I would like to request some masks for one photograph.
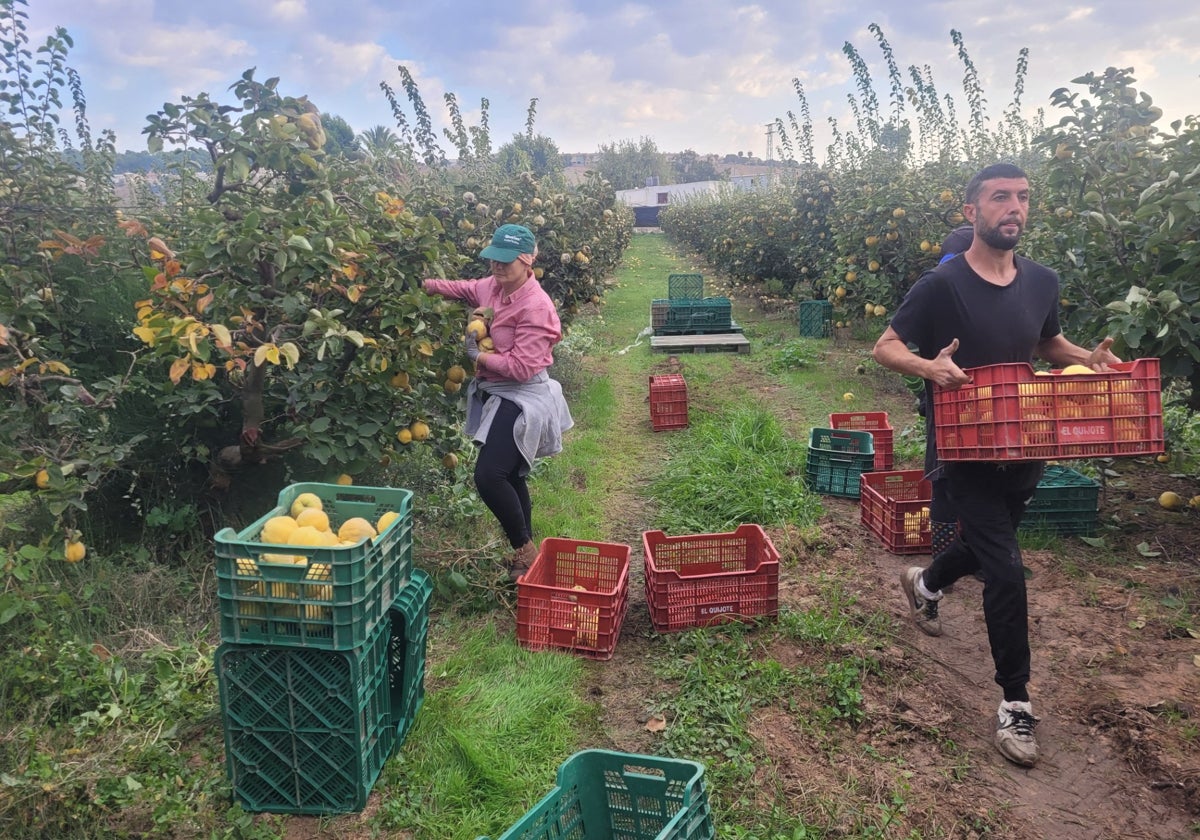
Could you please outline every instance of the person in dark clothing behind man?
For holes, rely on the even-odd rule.
[[[947,483],[936,467],[935,451],[931,448],[927,453],[926,472],[931,475],[932,495],[930,506],[931,552],[934,557],[946,550],[952,543],[957,532],[957,519],[948,495]],[[970,248],[974,235],[974,226],[970,223],[963,223],[948,233],[941,244],[941,257],[939,264],[947,262]],[[933,425],[932,413],[925,404],[926,395],[922,395],[922,413],[929,428]],[[982,572],[978,570],[974,574],[979,580],[983,580]]]
[[[972,381],[964,368],[1003,363],[1032,362],[1035,355],[1056,365],[1085,364],[1098,371],[1119,360],[1110,352],[1111,337],[1090,351],[1065,339],[1058,322],[1059,280],[1054,271],[1014,253],[1030,210],[1027,174],[1012,164],[994,164],[978,172],[967,185],[962,213],[974,226],[974,238],[967,251],[927,273],[913,286],[873,349],[874,360],[895,371],[925,379],[929,405],[934,385],[955,389]],[[942,635],[938,606],[944,587],[980,568],[984,574],[983,607],[997,683],[1002,690],[994,745],[1010,761],[1031,767],[1038,759],[1034,716],[1027,687],[1030,677],[1027,591],[1016,531],[1044,470],[1041,462],[948,462],[940,464],[962,533],[924,569],[914,565],[901,574],[901,587],[916,626],[930,636]],[[927,447],[935,449],[934,421],[930,417]]]

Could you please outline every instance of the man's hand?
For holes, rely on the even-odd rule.
[[[959,341],[956,337],[947,347],[943,348],[935,358],[930,361],[929,372],[926,378],[945,388],[956,389],[971,382],[971,378],[953,361],[952,357],[959,347]]]
[[[1100,372],[1105,372],[1109,370],[1108,364],[1119,363],[1123,360],[1111,353],[1110,349],[1115,340],[1111,337],[1105,337],[1090,354],[1086,363],[1090,367],[1095,371]]]

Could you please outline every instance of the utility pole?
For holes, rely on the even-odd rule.
[[[766,160],[769,166],[773,160],[774,136],[775,127],[773,123],[766,125],[767,131],[766,135],[767,139],[766,146]]]

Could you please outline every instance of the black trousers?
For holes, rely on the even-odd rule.
[[[945,465],[946,486],[962,532],[947,549],[935,557],[923,576],[924,587],[935,592],[980,569],[984,575],[983,607],[995,670],[995,681],[1003,689],[1006,700],[1028,700],[1027,685],[1030,674],[1027,592],[1022,559],[1017,539],[1017,528],[1043,474],[1044,466],[1041,462],[1017,462],[1010,464],[986,462],[950,462]]]
[[[487,439],[480,450],[474,472],[474,481],[480,497],[498,521],[513,548],[517,548],[532,540],[531,501],[524,471],[526,464],[515,442],[514,426],[522,410],[510,400],[501,399],[500,406],[489,430]]]

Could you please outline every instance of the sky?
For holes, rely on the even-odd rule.
[[[1193,0],[1098,0],[1094,2],[893,0],[686,0],[517,0],[487,3],[467,0],[28,0],[30,40],[36,46],[61,25],[75,42],[67,61],[81,76],[92,130],[113,129],[119,150],[145,150],[146,115],[204,91],[217,101],[233,104],[229,87],[250,67],[258,80],[279,76],[281,93],[308,98],[360,132],[378,125],[397,127],[379,83],[385,82],[403,97],[398,64],[412,72],[444,149],[453,157],[453,146],[440,132],[449,122],[443,95],[453,93],[468,125],[479,124],[481,98],[486,98],[493,149],[524,132],[530,99],[537,98],[534,128],[566,153],[595,152],[602,146],[649,138],[664,152],[768,155],[767,125],[800,109],[793,79],[802,84],[816,129],[818,159],[829,141],[828,118],[850,126],[847,94],[854,92],[854,74],[841,48],[850,42],[868,64],[881,105],[888,103],[887,67],[869,25],[881,27],[907,83],[910,66],[928,67],[939,92],[956,96],[960,121],[967,112],[962,85],[964,70],[949,31],[958,30],[983,85],[989,118],[996,123],[1012,100],[1019,51],[1029,48],[1029,67],[1022,104],[1028,115],[1043,107],[1047,125],[1062,115],[1049,104],[1051,93],[1087,72],[1132,66],[1140,87],[1164,110],[1165,122],[1200,112],[1200,4]],[[772,157],[781,158],[779,140],[773,140]]]

